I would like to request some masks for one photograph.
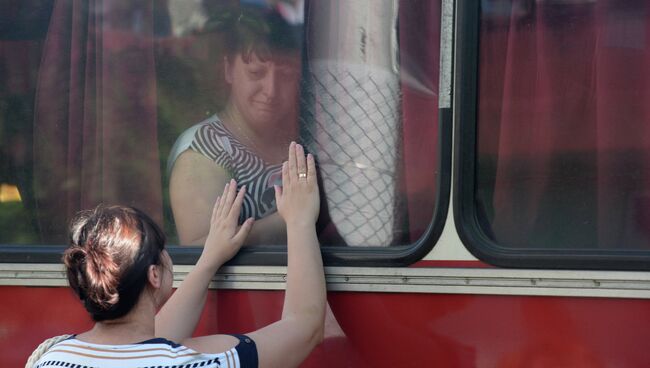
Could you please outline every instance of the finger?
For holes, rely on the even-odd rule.
[[[223,212],[223,208],[225,207],[225,202],[229,188],[231,182],[227,182],[225,185],[224,190],[221,196],[220,196],[216,217],[220,217],[221,216]]]
[[[213,207],[211,218],[211,223],[214,223],[217,217],[217,214],[219,210],[219,206],[221,201],[221,196],[218,196]]]
[[[291,179],[289,173],[289,165],[288,161],[284,161],[282,167],[282,186],[283,188],[287,188],[289,187],[291,183]]]
[[[317,180],[317,179],[314,156],[311,153],[307,155],[307,180],[310,185],[316,184]]]
[[[307,169],[305,161],[305,156],[303,147],[299,144],[296,144],[296,159],[297,177],[300,179],[306,179]]]
[[[233,240],[238,244],[243,244],[244,241],[248,235],[254,223],[254,219],[251,217],[246,220],[238,230],[236,234],[233,236]]]
[[[245,185],[240,188],[240,189],[237,194],[233,203],[228,213],[228,218],[235,221],[239,218],[243,201],[245,196],[246,189]]]
[[[274,185],[275,197],[276,205],[280,202],[282,195],[282,187],[281,187],[278,185]]]
[[[289,178],[289,183],[291,184],[297,177],[296,156],[296,144],[295,142],[291,142],[289,149],[289,156],[288,160],[289,172],[288,170]]]
[[[237,185],[235,180],[231,179],[229,183],[229,187],[227,191],[226,197],[222,211],[221,216],[223,217],[227,216],[229,212],[237,193]]]

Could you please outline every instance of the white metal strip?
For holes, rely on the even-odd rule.
[[[441,20],[439,66],[440,71],[439,80],[439,109],[451,107],[452,68],[453,48],[453,43],[454,21],[453,15],[454,11],[454,0],[443,0],[441,6]]]
[[[567,296],[592,297],[635,298],[650,299],[650,272],[598,271],[530,270],[451,268],[372,268],[350,267],[328,267],[325,272],[329,291],[409,293],[511,295]],[[256,266],[225,267],[214,278],[210,288],[256,290],[281,290],[285,288],[286,274],[286,267]],[[67,285],[63,266],[54,264],[0,264],[0,285],[55,287]],[[174,285],[178,286],[190,270],[192,266],[175,266],[174,275]]]

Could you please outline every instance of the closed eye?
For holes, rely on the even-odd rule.
[[[266,68],[249,68],[247,71],[248,75],[254,79],[258,79],[263,78],[267,71]]]

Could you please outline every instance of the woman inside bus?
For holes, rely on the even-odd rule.
[[[248,220],[239,228],[237,224],[246,188],[236,189],[237,183],[230,181],[215,204],[210,222],[210,230],[200,259],[172,296],[172,261],[164,248],[165,237],[155,223],[144,213],[129,207],[102,207],[80,214],[71,227],[71,245],[64,254],[69,283],[95,322],[94,328],[56,344],[45,353],[35,365],[39,367],[82,366],[105,367],[180,366],[285,367],[297,366],[322,339],[326,299],[323,267],[314,226],[319,210],[319,199],[314,160],[310,154],[306,159],[301,145],[291,143],[287,162],[281,168],[283,187],[274,187],[278,211],[286,224],[288,241],[288,265],[287,286],[281,320],[246,335],[214,335],[191,338],[206,299],[208,283],[219,267],[237,253],[252,225],[252,220]]]
[[[191,127],[180,136],[172,149],[168,162],[171,204],[180,241],[184,245],[203,244],[208,233],[211,206],[224,184],[234,178],[239,184],[247,187],[240,222],[249,217],[256,219],[245,244],[284,244],[286,236],[282,219],[277,213],[272,186],[280,184],[281,163],[286,159],[286,151],[290,141],[297,139],[298,86],[300,77],[300,35],[295,26],[290,26],[278,13],[267,8],[245,5],[229,11],[220,10],[218,19],[208,22],[225,31],[224,77],[230,91],[225,108],[219,113]]]

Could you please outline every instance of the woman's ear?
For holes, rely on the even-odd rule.
[[[157,265],[150,265],[147,272],[148,280],[149,284],[155,289],[159,289],[161,287],[162,283],[162,274],[161,269],[163,268]]]
[[[223,60],[224,68],[224,78],[226,82],[230,85],[232,85],[233,78],[232,74],[233,72],[231,63],[228,56],[224,56]]]

